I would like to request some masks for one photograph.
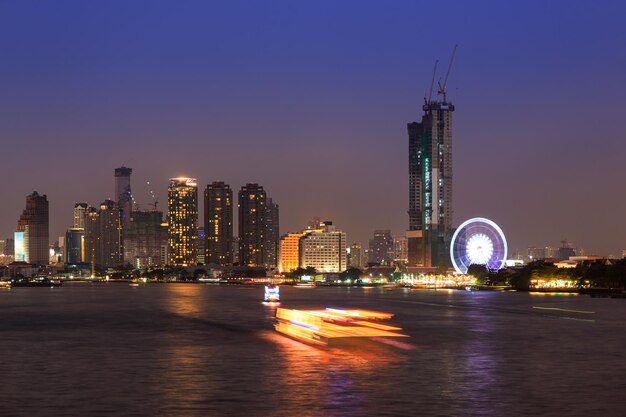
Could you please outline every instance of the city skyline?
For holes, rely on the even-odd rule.
[[[437,26],[427,20],[418,29],[411,15],[442,12],[440,6],[403,3],[403,7],[375,8],[370,3],[310,6],[305,13],[287,5],[261,7],[237,23],[203,25],[203,15],[236,17],[238,6],[203,6],[197,15],[156,5],[146,11],[154,18],[172,17],[168,24],[178,35],[169,39],[149,20],[137,22],[146,35],[137,33],[125,24],[144,10],[136,6],[98,5],[99,18],[92,15],[94,7],[67,3],[38,16],[39,23],[28,36],[20,29],[32,15],[29,4],[2,4],[0,16],[9,65],[0,69],[4,81],[0,135],[16,154],[30,157],[26,169],[22,158],[9,158],[0,168],[6,179],[0,211],[0,238],[11,238],[26,195],[36,190],[50,200],[50,241],[64,235],[75,203],[87,201],[94,205],[112,198],[111,169],[124,165],[133,168],[132,190],[142,208],[150,207],[149,190],[154,191],[164,212],[168,177],[197,176],[201,187],[212,181],[224,181],[236,188],[251,181],[262,184],[281,205],[281,233],[298,230],[311,216],[332,219],[346,231],[350,241],[365,245],[375,229],[389,229],[398,237],[406,231],[406,121],[418,120],[435,58],[445,63],[455,42],[460,45],[448,88],[455,107],[454,202],[453,227],[473,216],[489,217],[503,227],[513,249],[557,244],[563,238],[587,249],[586,253],[619,255],[624,247],[624,197],[604,190],[618,189],[626,173],[623,165],[625,127],[619,123],[619,98],[623,96],[624,36],[618,17],[625,6],[606,2],[602,8],[571,2],[568,7],[525,5],[458,6],[448,13],[449,29],[431,44],[417,42]],[[298,170],[314,160],[324,166],[314,175]],[[94,27],[78,40],[73,34],[86,28],[82,20]],[[602,207],[602,214],[588,214],[589,203]],[[111,21],[121,25],[118,35],[108,28]],[[43,33],[50,37],[45,49],[39,44]],[[589,138],[593,138],[595,152],[589,152]],[[207,155],[210,149],[220,149],[219,155]],[[508,17],[506,25],[493,16]],[[299,173],[296,181],[286,172]]]

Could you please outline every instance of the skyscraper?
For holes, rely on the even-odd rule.
[[[88,204],[86,203],[76,203],[73,210],[73,228],[77,228],[84,229],[85,225],[85,221]]]
[[[265,251],[264,262],[264,267],[268,269],[277,268],[278,254],[279,226],[279,205],[273,202],[271,198],[266,199],[265,228],[265,240],[264,247]]]
[[[383,265],[389,265],[393,257],[393,238],[390,230],[376,230],[373,239],[370,239],[369,244],[369,256],[368,263]]]
[[[39,195],[36,191],[26,197],[26,207],[19,219],[17,226],[17,232],[23,232],[24,256],[24,260],[29,263],[41,265],[47,265],[49,262],[49,204],[46,195]]]
[[[124,251],[122,231],[122,210],[113,200],[106,200],[100,204],[98,209],[91,207],[87,207],[87,215],[85,221],[84,258],[85,262],[92,263],[100,267],[107,268],[118,267],[124,263]]]
[[[205,193],[204,219],[205,237],[205,260],[207,264],[216,264],[224,266],[229,265],[233,263],[233,196],[232,191],[229,185],[222,182],[214,182],[206,186]]]
[[[365,266],[362,261],[363,259],[363,253],[361,245],[355,242],[347,249],[348,257],[347,264],[349,268],[354,268],[361,269]]]
[[[122,210],[122,223],[123,227],[127,227],[129,222],[132,208],[132,199],[130,179],[133,169],[124,166],[115,169],[115,186],[114,195],[115,201]]]
[[[262,186],[255,183],[249,183],[242,187],[238,194],[239,224],[239,236],[240,240],[239,261],[241,265],[256,266],[264,266],[265,256],[264,246],[266,242],[265,238],[266,228],[265,216],[266,194]]]
[[[142,269],[162,265],[161,259],[161,255],[163,248],[167,243],[167,225],[163,221],[163,212],[155,210],[143,211],[136,210],[131,212],[131,220],[128,226],[124,231],[124,261],[130,263],[136,268]]]
[[[198,204],[197,181],[193,178],[171,178],[168,190],[168,264],[176,266],[189,266],[197,264],[198,213]]]
[[[409,149],[409,231],[407,232],[410,266],[435,266],[443,263],[449,264],[448,250],[452,226],[452,114],[455,106],[446,100],[445,91],[443,91],[443,101],[427,100],[423,108],[424,113],[421,122],[408,123]]]
[[[65,236],[65,249],[65,263],[68,264],[73,265],[84,262],[84,229],[80,228],[71,228],[67,230]]]

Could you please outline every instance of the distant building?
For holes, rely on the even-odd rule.
[[[131,212],[131,218],[129,224],[124,232],[124,258],[125,262],[130,263],[136,268],[143,269],[159,266],[163,266],[165,263],[162,258],[163,247],[167,245],[167,225],[163,220],[163,212],[155,210],[143,211],[136,210]]]
[[[238,194],[239,222],[239,261],[240,265],[254,266],[264,266],[265,262],[265,250],[264,246],[266,242],[265,234],[266,232],[266,221],[265,217],[266,213],[266,193],[262,187],[255,183],[249,183],[242,187]]]
[[[114,195],[115,201],[122,211],[122,223],[123,227],[127,227],[130,221],[132,206],[131,179],[132,169],[124,166],[115,169],[115,186]]]
[[[571,256],[572,257],[576,256],[576,253],[574,249],[568,244],[566,240],[564,240],[560,243],[562,244],[560,248],[558,250],[556,258],[562,261],[565,260],[569,260]]]
[[[85,227],[85,221],[88,204],[86,203],[76,203],[73,210],[73,228],[77,228],[84,229]]]
[[[85,221],[84,258],[86,263],[93,263],[97,266],[105,268],[112,268],[120,266],[124,263],[124,245],[122,231],[122,210],[113,200],[105,200],[98,208],[88,207]]]
[[[408,264],[408,239],[403,236],[394,238],[394,248],[393,253],[394,251],[393,260],[397,263],[404,264]]]
[[[198,227],[197,250],[197,263],[201,265],[205,265],[206,263],[205,231],[205,227]]]
[[[22,213],[17,225],[17,231],[23,233],[24,256],[24,261],[31,264],[42,265],[47,265],[49,262],[49,204],[46,195],[39,195],[36,191],[26,197],[26,207]]]
[[[300,264],[300,238],[304,236],[307,232],[302,232],[298,233],[290,233],[283,236],[279,241],[278,270],[281,273],[288,273],[297,269]]]
[[[348,255],[347,260],[347,264],[348,268],[353,268],[362,269],[365,267],[365,263],[363,261],[364,254],[361,245],[357,243],[353,243],[347,250]]]
[[[331,222],[324,222],[320,228],[313,230],[309,230],[300,240],[300,266],[304,268],[311,267],[315,268],[319,272],[341,272],[347,269],[346,260],[346,233],[336,229]]]
[[[172,178],[170,182],[168,190],[168,264],[175,266],[189,266],[197,264],[198,213],[198,204],[197,181],[193,178]]]
[[[84,262],[84,242],[85,236],[83,228],[71,228],[66,231],[64,242],[65,258],[64,260],[66,264],[74,265]]]
[[[5,240],[5,244],[4,248],[3,255],[8,256],[14,256],[14,247],[15,243],[14,242],[14,238],[6,238]]]
[[[440,264],[449,264],[449,246],[451,238],[452,224],[452,114],[455,109],[454,105],[446,100],[445,91],[442,101],[428,101],[423,107],[424,113],[420,122],[414,122],[407,125],[409,140],[409,230],[407,234],[410,266],[436,266]]]
[[[265,225],[265,231],[264,235],[265,239],[264,248],[264,267],[268,269],[272,269],[277,267],[278,257],[279,225],[279,205],[273,202],[272,198],[268,198],[266,202]]]
[[[205,259],[207,264],[215,264],[223,266],[233,265],[233,194],[229,185],[222,182],[214,182],[206,186],[205,193],[204,215],[205,235]]]
[[[368,264],[389,265],[393,258],[394,243],[390,230],[376,230],[373,239],[370,239],[369,246],[369,255]]]

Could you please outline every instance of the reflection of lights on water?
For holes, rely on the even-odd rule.
[[[330,340],[345,338],[408,337],[401,333],[401,328],[383,324],[379,321],[390,319],[394,314],[363,310],[345,310],[328,308],[324,310],[298,310],[278,308],[276,315],[277,321],[274,328],[279,332],[285,334],[296,339],[319,345],[327,345]]]

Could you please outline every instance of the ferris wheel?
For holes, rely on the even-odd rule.
[[[450,246],[450,253],[452,264],[457,272],[465,274],[471,264],[483,265],[492,270],[496,270],[502,268],[505,263],[507,255],[507,244],[506,239],[502,230],[495,222],[485,218],[472,218],[462,223],[456,230],[453,236]]]

